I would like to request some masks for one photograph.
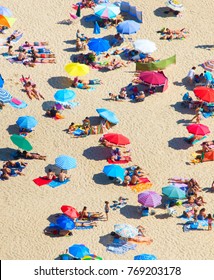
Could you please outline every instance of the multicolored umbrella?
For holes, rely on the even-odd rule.
[[[166,82],[167,78],[163,73],[154,71],[144,71],[146,72],[141,72],[139,77],[142,81],[145,84],[153,86],[164,86]]]
[[[18,147],[23,150],[30,151],[33,149],[33,148],[29,142],[28,140],[27,140],[23,137],[19,135],[13,134],[10,138],[13,143]]]
[[[80,260],[104,260],[102,258],[93,254],[90,254],[85,256]]]
[[[213,103],[214,101],[214,89],[207,87],[197,87],[193,89],[195,96],[202,100],[203,101],[210,103]]]
[[[118,145],[126,145],[130,144],[130,140],[128,138],[121,134],[113,133],[107,133],[109,134],[104,134],[103,137],[104,139],[113,144]]]
[[[65,68],[64,68],[67,73],[71,76],[83,76],[89,73],[89,66],[85,65],[86,64],[74,63],[67,63],[69,64],[65,65]]]
[[[56,225],[62,229],[67,230],[71,230],[75,228],[75,223],[72,221],[74,220],[72,220],[65,215],[61,215],[56,221]]]
[[[147,191],[143,192],[139,194],[138,195],[138,202],[142,204],[143,206],[148,207],[154,207],[154,208],[161,204],[162,197],[157,193],[153,191]]]
[[[97,54],[97,55],[110,49],[111,47],[108,40],[107,40],[100,38],[94,38],[96,39],[91,39],[88,44],[89,49]]]
[[[89,247],[88,249],[85,245],[81,244],[75,244],[71,246],[71,248],[70,246],[68,250],[71,255],[76,258],[80,259],[89,254],[90,254]]]
[[[209,60],[205,62],[202,64],[202,66],[203,68],[208,71],[213,72],[214,70],[214,60]]]
[[[185,199],[186,197],[186,195],[184,191],[183,191],[178,187],[172,186],[174,185],[168,185],[170,186],[163,187],[162,190],[162,194],[163,194],[172,199]]]
[[[153,42],[149,40],[145,39],[140,39],[136,40],[133,44],[135,49],[136,50],[145,54],[149,54],[152,53],[157,50],[156,44]]]
[[[140,255],[134,256],[134,260],[157,260],[157,257],[153,255],[149,254],[142,254]]]
[[[62,206],[61,207],[61,211],[70,218],[73,219],[75,219],[79,217],[80,215],[78,211],[73,207],[71,206],[64,205]]]
[[[95,15],[101,18],[106,19],[111,19],[116,17],[120,12],[120,8],[117,6],[113,4],[109,3],[104,3],[97,5],[94,9]]]
[[[0,88],[0,102],[5,103],[9,103],[11,101],[12,97],[10,93],[6,90],[2,88]]]
[[[117,124],[119,121],[116,116],[113,112],[105,108],[98,108],[100,109],[96,109],[97,112],[100,116],[108,121],[113,124]]]
[[[11,17],[12,16],[12,12],[7,8],[2,6],[0,6],[0,15],[6,16],[7,17]]]
[[[66,89],[60,89],[62,90],[58,90],[55,94],[54,97],[56,101],[62,102],[66,102],[72,100],[76,97],[76,93],[72,90]]]
[[[20,116],[16,122],[17,125],[21,128],[27,129],[31,129],[35,127],[38,123],[38,121],[32,116],[22,116],[21,118]]]
[[[108,165],[104,167],[103,171],[108,177],[119,178],[124,181],[125,171],[121,166],[114,164],[110,164],[112,165]]]
[[[179,1],[175,0],[169,0],[165,3],[166,5],[166,6],[175,11],[180,11],[184,10],[184,7],[183,6]]]
[[[114,225],[114,232],[120,236],[126,238],[132,238],[138,235],[138,230],[137,228],[127,224],[118,224]]]
[[[8,17],[1,15],[0,16],[0,26],[4,26],[9,28],[13,26],[13,25],[16,20],[15,18]]]
[[[69,156],[65,155],[61,155],[55,159],[55,162],[56,166],[60,168],[60,169],[67,170],[71,169],[76,167],[77,165],[76,159],[73,158]]]
[[[209,127],[205,125],[201,124],[193,124],[189,125],[186,127],[189,133],[196,135],[200,135],[202,136],[206,135],[210,133]]]
[[[140,28],[140,24],[133,20],[128,20],[124,21],[118,24],[117,28],[116,28],[118,33],[123,34],[133,34],[137,32]]]

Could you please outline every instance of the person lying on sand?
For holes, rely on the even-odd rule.
[[[84,218],[88,218],[90,220],[96,218],[94,219],[99,218],[103,218],[103,216],[104,218],[103,213],[97,212],[89,212],[88,213],[87,208],[85,205],[81,213],[80,214],[79,220],[83,219]]]
[[[72,134],[76,129],[74,122],[73,122],[69,125],[68,130],[67,134],[68,132],[68,134]]]
[[[55,54],[51,53],[41,53],[43,54],[38,53],[38,51],[39,50],[35,49],[35,47],[31,47],[31,52],[32,56],[34,56],[38,58],[55,58]]]
[[[29,159],[35,159],[42,160],[46,160],[46,156],[43,156],[37,153],[32,153],[25,151],[23,151],[22,156],[23,154],[24,158]]]
[[[128,184],[132,185],[136,185],[138,184],[140,180],[139,181],[139,176],[135,175],[129,176],[131,175],[127,174],[124,179],[123,184],[126,186],[130,185]]]
[[[213,150],[214,148],[214,141],[206,141],[201,144],[202,148],[202,152],[208,152]]]
[[[36,88],[36,84],[34,84],[30,81],[27,81],[24,85],[24,87],[27,93],[28,97],[32,100],[33,96],[34,97],[38,100],[40,100],[40,96],[43,100],[45,98],[41,95],[42,94],[38,92]]]
[[[110,99],[114,101],[122,101],[126,99],[127,97],[126,90],[122,90],[118,95],[111,93],[109,93]]]
[[[46,58],[45,60],[45,58],[41,58],[41,59],[37,57],[37,56],[33,54],[32,57],[32,58],[31,62],[34,63],[56,63],[56,62],[55,58],[51,59]]]
[[[26,175],[21,172],[21,171],[9,168],[5,166],[6,167],[4,167],[1,169],[3,173],[3,174],[2,178],[7,180],[7,178],[8,180],[10,176],[13,176],[17,174],[18,175],[24,176]]]
[[[14,168],[18,168],[18,169],[23,168],[28,165],[27,164],[27,163],[20,161],[21,162],[17,161],[13,162],[15,161],[7,161],[3,166],[3,167]]]
[[[194,203],[199,206],[203,206],[206,202],[205,202],[203,197],[201,196],[197,196],[197,194],[195,194],[191,196],[188,198],[188,203],[190,204],[194,204]]]
[[[40,46],[44,46],[48,45],[48,42],[35,42],[31,43],[27,41],[25,41],[24,46],[27,47]]]
[[[126,159],[122,156],[122,153],[119,148],[115,148],[117,149],[112,149],[111,154],[111,159],[113,162],[122,160]]]

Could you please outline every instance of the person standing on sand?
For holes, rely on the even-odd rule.
[[[110,209],[109,204],[109,202],[107,201],[105,201],[105,207],[104,208],[106,216],[106,221],[108,221],[108,214]]]
[[[196,66],[192,67],[188,73],[187,77],[188,77],[189,82],[192,86],[194,80],[196,67],[194,67]]]

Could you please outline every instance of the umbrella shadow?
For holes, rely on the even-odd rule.
[[[139,212],[139,208],[140,207],[131,205],[127,205],[123,207],[120,210],[120,214],[121,214],[127,218],[130,219],[140,219],[141,217],[141,213]]]
[[[107,235],[100,236],[99,239],[99,243],[106,247],[111,243],[112,243],[113,239],[113,236],[110,234],[105,234]]]
[[[19,129],[17,124],[12,124],[14,125],[9,125],[7,129],[6,130],[8,131],[9,135],[18,134],[19,134]]]
[[[87,149],[84,150],[83,155],[85,157],[90,160],[101,161],[99,160],[104,160],[111,157],[111,152],[109,148],[102,146],[94,146],[96,147],[91,147]]]
[[[166,7],[160,7],[158,8],[153,12],[155,16],[160,17],[166,18],[167,17],[175,17],[175,14],[171,12],[170,13],[166,13],[170,10]]]
[[[168,141],[168,146],[173,149],[178,150],[185,150],[189,148],[190,148],[191,145],[189,144],[185,141],[184,142],[184,137],[176,137]]]
[[[54,174],[59,174],[61,170],[62,169],[58,168],[55,164],[48,164],[45,168],[45,170],[46,174],[49,170],[50,169],[54,172],[56,173]]]
[[[77,51],[76,47],[71,47],[69,48],[63,49],[64,51],[69,52],[76,52]]]
[[[98,174],[94,174],[93,178],[92,178],[95,183],[101,185],[109,185],[113,183],[113,181],[108,178],[104,173],[96,173]]]
[[[63,19],[65,20],[58,21],[57,24],[66,25],[71,25],[72,23],[73,22],[69,19]]]
[[[183,106],[183,104],[182,106],[183,102],[178,102],[169,106],[173,107],[175,110],[176,111],[182,113],[182,114],[186,114],[193,115],[195,114],[195,110],[193,109],[188,108]]]
[[[64,214],[62,213],[54,213],[56,214],[52,214],[46,219],[51,223],[52,223],[56,224],[56,220],[61,216]]]
[[[155,215],[155,218],[158,219],[166,219],[170,217],[171,216],[167,213],[162,213],[164,214],[159,214]]]
[[[42,109],[45,111],[49,110],[53,107],[55,106],[56,102],[52,101],[44,101],[42,105]]]
[[[94,17],[95,17],[94,14],[90,14],[92,15],[89,15],[81,17],[80,21],[81,25],[82,26],[86,28],[94,28],[94,21],[87,21],[87,18]]]
[[[0,161],[3,161],[14,160],[14,156],[13,156],[17,151],[17,149],[8,148],[8,147],[6,148],[0,148]]]
[[[208,50],[210,50],[214,48],[214,45],[196,45],[195,48],[200,48]]]
[[[178,124],[182,124],[187,125],[192,122],[190,121],[192,120],[190,120],[181,119],[175,122]]]
[[[75,38],[74,40],[67,40],[63,41],[64,43],[69,44],[75,44],[76,42]]]
[[[194,84],[191,85],[188,80],[188,77],[184,77],[181,82],[177,81],[175,81],[172,83],[176,86],[182,86],[183,88],[183,86],[187,89],[185,90],[189,90],[192,91],[195,86],[194,85]]]
[[[58,76],[56,77],[52,77],[48,79],[48,82],[50,86],[56,89],[62,89],[69,88],[71,85],[71,79],[67,77],[62,76]]]
[[[94,126],[100,125],[101,121],[101,117],[99,116],[91,116],[89,117],[91,125]]]

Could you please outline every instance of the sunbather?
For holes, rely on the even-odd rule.
[[[80,214],[79,220],[80,218],[80,220],[84,218],[88,218],[90,220],[96,218],[101,218],[105,217],[103,215],[103,213],[97,212],[89,212],[88,213],[87,208],[85,205],[81,213]]]
[[[36,84],[34,84],[30,81],[29,81],[25,83],[24,86],[25,89],[29,98],[32,100],[33,96],[34,97],[39,100],[41,96],[42,100],[43,99],[45,98],[36,90]]]
[[[12,169],[5,166],[5,167],[2,168],[2,170],[5,176],[4,179],[9,179],[8,175],[9,176],[13,176],[17,174],[18,175],[24,176],[26,174],[24,174],[20,171],[16,169]]]
[[[135,100],[138,102],[144,101],[145,97],[145,95],[143,91],[140,91],[139,93],[135,95]]]
[[[62,169],[59,174],[58,176],[58,180],[61,182],[63,182],[71,177],[67,175],[63,169]]]
[[[8,50],[7,52],[9,56],[13,56],[15,53],[13,50],[13,46],[9,45]]]
[[[52,118],[56,117],[57,114],[59,114],[59,112],[54,105],[50,110],[46,111],[46,116],[48,116]]]
[[[53,59],[41,58],[41,59],[34,55],[32,55],[32,61],[30,62],[35,63],[56,63],[56,61],[54,57]]]
[[[27,41],[25,41],[24,47],[40,46],[44,46],[48,45],[48,42],[35,42],[31,43]]]
[[[90,221],[86,222],[76,221],[75,223],[75,227],[84,227],[93,226],[97,227],[97,223],[94,221]]]
[[[207,141],[205,142],[204,142],[201,144],[202,148],[202,152],[208,152],[213,150],[214,148],[214,141]]]
[[[53,180],[56,179],[56,175],[54,171],[51,170],[53,169],[49,169],[47,173],[47,179]]]
[[[3,166],[3,167],[14,168],[21,169],[25,167],[26,165],[27,167],[27,163],[20,161],[21,162],[16,161],[16,162],[11,161],[7,161]]]
[[[18,55],[18,59],[17,57],[18,61],[24,61],[26,59],[27,55],[27,53],[25,49],[24,49],[20,51]]]
[[[76,129],[75,124],[72,122],[69,126],[68,130],[68,134],[72,134]]]
[[[39,53],[39,50],[35,49],[35,47],[31,47],[31,54],[36,57],[39,58],[55,58],[55,54],[51,53]]]
[[[32,153],[25,151],[23,151],[22,156],[23,154],[24,158],[29,159],[35,159],[42,160],[46,160],[46,156],[43,156],[37,153]]]
[[[121,152],[119,148],[115,148],[117,149],[112,149],[111,153],[112,157],[111,155],[111,159],[113,162],[117,161],[124,160],[124,157],[123,157]]]
[[[12,32],[14,33],[8,37],[6,43],[8,45],[10,45],[12,41],[22,34],[22,33],[16,30],[17,31]]]

